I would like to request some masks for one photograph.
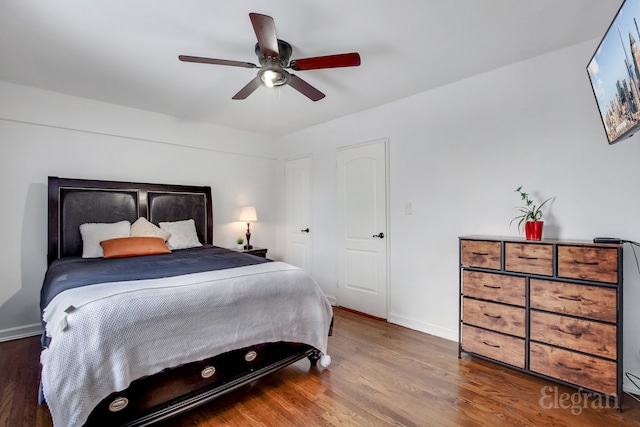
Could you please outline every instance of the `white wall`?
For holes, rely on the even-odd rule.
[[[264,137],[200,123],[184,123],[170,117],[0,82],[0,193],[2,202],[0,228],[3,243],[0,247],[0,340],[32,334],[39,331],[39,292],[46,267],[47,176],[195,185],[210,185],[212,189],[214,224],[214,244],[227,247],[235,246],[235,237],[244,236],[246,225],[236,221],[239,207],[247,204],[256,205],[259,221],[252,225],[252,244],[270,248],[269,256],[276,256],[274,219],[275,171],[278,164],[269,152],[273,150],[273,141]]]
[[[458,236],[469,234],[512,236],[519,234],[509,224],[520,201],[514,190],[521,185],[539,201],[552,196],[556,198],[545,211],[545,237],[585,240],[598,236],[613,236],[640,242],[640,136],[609,146],[600,122],[585,67],[599,41],[594,40],[357,114],[307,129],[282,139],[280,157],[284,159],[311,152],[313,160],[313,254],[323,254],[314,258],[313,274],[328,295],[336,296],[335,226],[335,171],[336,147],[388,137],[390,142],[390,298],[389,321],[452,339],[457,339],[458,317]],[[624,369],[640,374],[640,276],[630,246],[625,244]],[[413,215],[404,215],[404,202],[412,203]]]

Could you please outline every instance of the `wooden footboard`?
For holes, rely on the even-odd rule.
[[[176,415],[213,400],[231,391],[259,378],[304,358],[308,357],[314,367],[320,356],[319,350],[305,344],[280,342],[263,344],[229,352],[206,360],[191,363],[167,370],[155,375],[136,380],[124,391],[111,394],[98,405],[89,417],[86,426],[146,426]]]

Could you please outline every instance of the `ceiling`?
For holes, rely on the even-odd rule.
[[[104,102],[176,116],[181,121],[201,121],[275,137],[419,93],[561,48],[602,37],[622,1],[582,0],[347,0],[223,0],[0,0],[0,80]],[[261,87],[244,101],[230,98],[257,75],[255,69],[180,62],[179,54],[258,63],[254,50],[256,39],[248,14],[253,11],[274,17],[277,36],[293,45],[292,59],[358,51],[363,63],[358,67],[301,71],[295,73],[327,96],[314,103],[289,86],[271,89]]]

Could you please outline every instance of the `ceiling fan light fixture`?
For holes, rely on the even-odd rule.
[[[264,83],[267,87],[271,87],[284,85],[288,83],[289,79],[289,75],[286,71],[282,70],[272,69],[267,69],[260,72],[260,78]]]

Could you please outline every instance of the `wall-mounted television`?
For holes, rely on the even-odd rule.
[[[587,68],[593,90],[609,144],[613,144],[630,137],[640,128],[640,0],[625,0],[618,11],[590,61]]]

